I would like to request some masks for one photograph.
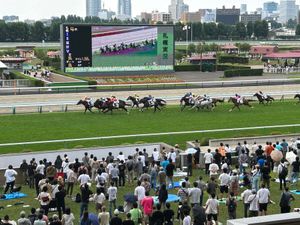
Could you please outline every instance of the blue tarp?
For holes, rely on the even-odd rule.
[[[166,202],[170,202],[168,203],[174,202],[178,202],[180,198],[176,195],[172,194],[168,194],[168,198]],[[155,204],[159,203],[158,198],[157,196],[153,196],[154,202]]]
[[[29,195],[19,192],[18,193],[14,193],[6,194],[5,195],[6,198],[4,199],[0,199],[1,200],[9,200],[23,198],[28,196]]]

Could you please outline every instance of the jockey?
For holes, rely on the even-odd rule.
[[[87,96],[85,96],[83,100],[84,101],[86,101],[91,108],[92,105],[92,98],[91,98]]]
[[[139,96],[136,92],[134,95],[134,98],[137,100],[135,101],[139,101]]]
[[[184,98],[189,99],[193,96],[192,92],[189,92],[185,94],[184,97]]]
[[[115,97],[117,96],[111,96],[110,101],[111,102],[112,102],[114,107],[118,107],[119,103],[119,100]]]
[[[263,99],[267,99],[267,95],[262,92],[263,91],[259,91],[258,93]]]
[[[150,106],[153,106],[154,104],[155,99],[154,98],[152,95],[149,95],[147,98],[148,101]]]
[[[209,96],[205,94],[204,95],[201,101],[203,102],[204,101],[208,101],[209,103],[210,99],[210,96]]]
[[[238,103],[243,104],[243,99],[240,95],[236,94],[235,95],[235,99],[236,99]]]

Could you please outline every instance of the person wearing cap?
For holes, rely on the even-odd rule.
[[[27,218],[26,219],[26,215],[25,211],[21,211],[20,213],[20,217],[17,221],[17,224],[20,225],[31,225],[31,221]]]
[[[110,223],[110,225],[120,225],[122,224],[122,220],[123,219],[119,218],[119,213],[120,213],[118,209],[115,209],[114,212],[114,216],[115,217],[111,218]]]

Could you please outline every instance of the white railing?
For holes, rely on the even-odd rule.
[[[16,114],[18,108],[36,108],[38,113],[42,113],[43,111],[43,107],[59,106],[61,107],[61,111],[65,112],[73,110],[78,110],[82,109],[82,106],[74,107],[77,103],[80,100],[75,100],[77,101],[63,101],[45,102],[23,103],[18,103],[10,104],[12,103],[4,104],[0,104],[0,109],[11,109],[12,114]],[[275,98],[280,99],[282,100],[286,98],[289,99],[294,98],[292,97],[300,92],[294,91],[287,91],[283,92],[270,92],[267,94]],[[168,102],[172,102],[177,101],[179,105],[179,100],[184,96],[156,96],[156,98],[161,98],[167,101]],[[222,98],[227,99],[231,97],[233,97],[234,93],[230,94],[214,94],[209,96],[212,98]],[[258,99],[252,95],[255,93],[241,93],[242,96],[247,98],[254,99]],[[72,108],[68,107],[70,106],[74,106]],[[127,102],[130,103],[130,101]]]
[[[31,85],[31,81],[26,79],[17,79],[13,80],[0,80],[0,87],[5,88],[10,88],[25,87],[29,87]]]
[[[300,67],[264,67],[264,73],[272,73],[287,74],[296,72],[300,72]]]

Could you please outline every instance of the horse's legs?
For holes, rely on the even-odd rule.
[[[88,110],[92,113],[94,112],[90,109],[92,108],[88,108]]]
[[[88,108],[86,106],[84,113],[85,115]]]
[[[231,112],[232,112],[234,108],[238,107],[239,106],[235,105],[228,111]]]

